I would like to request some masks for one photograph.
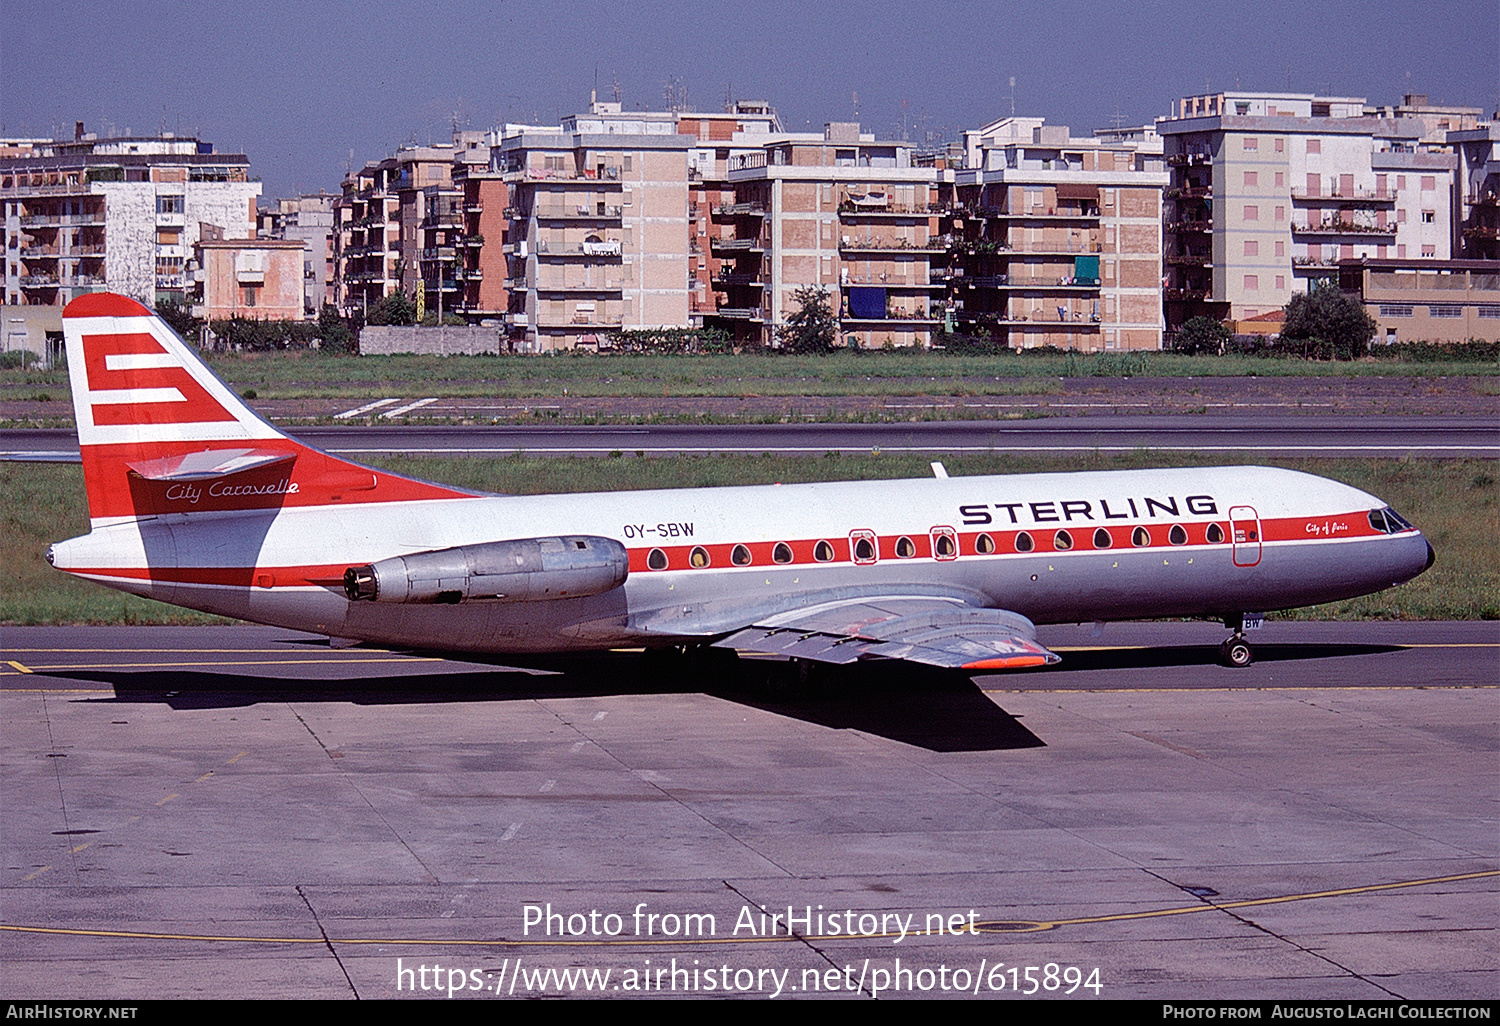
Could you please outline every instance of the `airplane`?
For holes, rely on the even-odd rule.
[[[1375,496],[1317,476],[1258,466],[953,477],[937,462],[931,479],[519,496],[475,493],[363,466],[304,444],[259,417],[156,314],[129,297],[97,292],[73,300],[63,312],[67,357],[90,515],[90,533],[51,545],[46,558],[59,570],[126,592],[210,613],[329,636],[334,645],[365,642],[453,652],[503,654],[646,648],[733,659],[727,650],[775,655],[800,668],[894,659],[973,673],[1046,666],[1060,659],[1036,640],[1035,624],[1168,617],[1218,619],[1234,633],[1219,647],[1222,663],[1242,668],[1255,658],[1245,634],[1246,614],[1346,599],[1407,582],[1432,565],[1434,552],[1422,533]]]

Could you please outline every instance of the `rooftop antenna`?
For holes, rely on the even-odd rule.
[[[724,100],[724,111],[727,113],[734,113],[734,107],[732,82],[726,82],[726,86]]]
[[[852,99],[853,115],[855,120],[859,121],[859,100],[857,90],[852,92]]]
[[[622,99],[622,89],[617,74],[613,78],[612,82],[613,90],[613,99],[616,104],[620,103]]]
[[[1013,75],[1009,77],[1010,97],[1010,114],[1013,119],[1016,113],[1015,102],[1015,95],[1016,77]]]

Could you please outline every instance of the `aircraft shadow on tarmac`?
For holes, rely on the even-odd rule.
[[[364,705],[399,705],[462,702],[502,703],[512,701],[683,693],[702,693],[783,716],[838,729],[855,729],[933,751],[987,751],[1044,746],[1043,742],[982,693],[966,675],[901,664],[861,667],[858,673],[827,675],[796,685],[766,683],[756,677],[659,665],[635,655],[527,659],[523,668],[514,656],[491,671],[429,672],[323,680],[270,678],[240,673],[184,670],[55,672],[48,676],[107,683],[114,687],[114,699],[82,699],[123,703],[161,703],[178,710],[240,708],[266,702],[346,702]]]
[[[979,689],[968,674],[895,662],[819,668],[805,681],[787,670],[788,664],[756,659],[721,659],[706,667],[621,652],[572,656],[495,657],[495,669],[380,675],[333,679],[280,679],[240,673],[184,670],[55,672],[48,676],[110,683],[118,703],[163,703],[174,709],[241,708],[264,702],[347,702],[364,705],[398,705],[459,702],[493,702],[682,693],[699,693],[835,729],[853,729],[937,752],[986,751],[1042,747],[1046,744]],[[1074,651],[1052,668],[986,679],[1014,692],[1083,685],[1089,690],[1151,686],[1153,678],[1130,673],[1172,667],[1201,667],[1215,676],[1203,685],[1256,687],[1264,683],[1246,670],[1223,670],[1215,666],[1216,648],[1210,645]],[[1258,664],[1401,651],[1401,646],[1312,644],[1258,646]],[[1109,681],[1062,682],[1057,674],[1121,672]],[[464,662],[488,662],[485,657],[464,655]]]

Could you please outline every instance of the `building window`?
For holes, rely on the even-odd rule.
[[[1430,258],[1435,257],[1435,245],[1422,245],[1422,256],[1425,258]]]
[[[1379,317],[1384,318],[1412,317],[1414,312],[1413,305],[1395,304],[1381,304],[1379,307]]]
[[[1279,291],[1285,289],[1285,278],[1281,275],[1277,275],[1275,278],[1275,288]]]
[[[178,195],[171,195],[167,196],[158,196],[156,201],[158,214],[180,214],[184,212],[184,196]]]
[[[1436,187],[1435,176],[1422,176],[1421,181],[1421,189],[1424,191],[1433,191]]]
[[[1284,241],[1276,241],[1274,245],[1274,254],[1278,257],[1285,257],[1285,245]]]
[[[1397,223],[1405,223],[1407,220],[1407,211],[1404,209],[1397,209]]]
[[[247,307],[254,307],[257,305],[258,293],[258,288],[254,286],[245,286],[243,289],[243,304]]]
[[[1254,171],[1244,171],[1243,176],[1244,180],[1243,184],[1247,187],[1258,187],[1258,172]]]
[[[1276,138],[1274,141],[1274,150],[1278,153],[1284,152],[1284,146],[1285,140],[1282,138]]]
[[[1422,213],[1422,222],[1430,224],[1435,222],[1435,211],[1431,210],[1424,210]]]
[[[1258,241],[1252,240],[1245,240],[1243,246],[1243,255],[1248,256],[1258,256]]]
[[[1258,221],[1258,205],[1246,205],[1244,208],[1244,221]]]
[[[1258,150],[1258,139],[1254,137],[1246,137],[1243,141],[1243,150],[1252,152]]]
[[[1429,316],[1433,318],[1459,318],[1463,316],[1463,307],[1459,304],[1429,304],[1428,309]]]
[[[1484,319],[1500,319],[1500,304],[1485,304],[1476,307],[1478,317]]]
[[[1321,154],[1321,139],[1308,139],[1306,143],[1306,154]]]
[[[1244,284],[1244,289],[1248,291],[1258,291],[1258,275],[1245,275],[1243,280]]]
[[[1277,222],[1284,222],[1286,218],[1285,206],[1279,205],[1275,207],[1274,215]]]

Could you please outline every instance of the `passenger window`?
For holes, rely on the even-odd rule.
[[[1206,540],[1211,544],[1219,544],[1223,542],[1224,538],[1224,533],[1221,527],[1216,523],[1212,523],[1208,525],[1206,532]]]
[[[663,570],[667,568],[668,564],[668,558],[663,550],[659,548],[653,548],[648,555],[647,564],[649,569],[654,570]]]
[[[1107,529],[1100,527],[1094,533],[1093,540],[1093,544],[1096,549],[1106,549],[1112,547],[1113,541],[1112,537]]]
[[[827,562],[834,560],[835,552],[831,543],[825,540],[819,540],[814,547],[813,554],[816,561],[821,562]]]
[[[784,564],[791,563],[793,559],[793,554],[790,546],[783,542],[779,542],[774,546],[772,555],[773,561],[778,564]]]
[[[874,532],[866,530],[857,530],[850,533],[851,552],[855,563],[872,563],[877,561],[878,555],[876,537]]]
[[[1060,551],[1065,551],[1073,548],[1073,540],[1069,532],[1065,530],[1058,530],[1054,536],[1054,549]]]
[[[1151,536],[1149,532],[1146,528],[1138,526],[1134,530],[1132,534],[1132,544],[1137,547],[1145,547],[1151,545]]]
[[[995,551],[996,545],[993,538],[988,533],[980,533],[975,540],[975,549],[977,554],[990,554]]]
[[[898,558],[913,558],[916,554],[915,545],[909,537],[902,536],[898,538],[895,544],[895,553]]]
[[[931,536],[933,555],[938,559],[955,559],[958,553],[957,547],[956,533],[950,528],[933,528]]]
[[[710,566],[710,558],[707,550],[700,546],[695,546],[691,551],[689,555],[689,563],[694,568],[704,568]]]
[[[1187,533],[1181,525],[1173,525],[1170,530],[1168,540],[1171,545],[1178,546],[1185,544],[1188,539]]]
[[[736,566],[744,566],[749,565],[752,561],[750,550],[744,544],[736,544],[731,551],[731,563]]]
[[[1017,552],[1031,552],[1034,548],[1034,541],[1031,535],[1027,532],[1018,532],[1015,538],[1015,547]]]

